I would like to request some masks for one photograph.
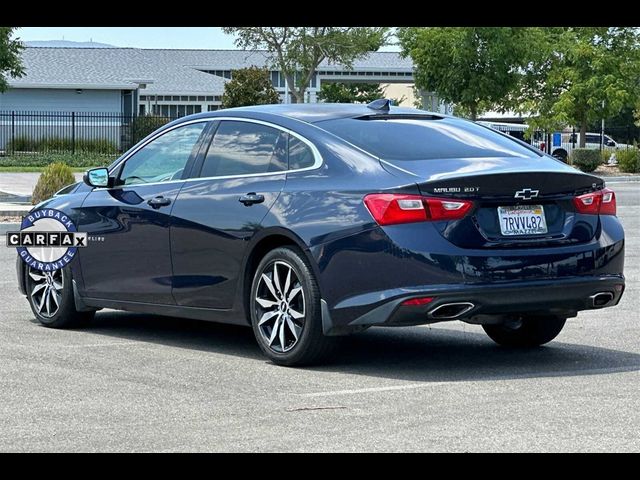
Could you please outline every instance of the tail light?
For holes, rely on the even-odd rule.
[[[573,201],[575,208],[578,213],[596,215],[616,215],[617,208],[615,194],[611,189],[606,188],[599,191],[594,192],[578,196],[573,199]]]
[[[446,199],[434,197],[425,197],[418,195],[394,194],[369,194],[364,197],[365,204],[375,220],[380,226],[427,221],[447,221],[461,219],[473,208],[473,202],[459,199]]]
[[[600,210],[600,215],[616,215],[617,211],[617,205],[614,191],[610,189],[606,188],[601,190],[602,196],[602,200]]]

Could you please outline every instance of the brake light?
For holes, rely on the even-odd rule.
[[[615,194],[612,189],[605,188],[605,189],[575,197],[573,201],[575,208],[578,213],[596,215],[616,215],[616,209],[617,211]]]
[[[365,196],[364,201],[371,214],[380,226],[427,221],[445,221],[461,219],[473,208],[473,202],[465,200],[435,198],[437,197],[425,197],[418,195],[394,194],[370,194]]]

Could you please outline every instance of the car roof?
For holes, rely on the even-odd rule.
[[[306,104],[275,104],[230,108],[199,115],[199,117],[212,117],[230,115],[237,112],[245,114],[258,113],[263,113],[288,117],[309,123],[314,123],[322,121],[343,118],[350,118],[376,114],[393,115],[413,115],[447,117],[447,115],[412,108],[398,107],[392,106],[388,112],[369,108],[364,104],[322,103],[308,103]]]

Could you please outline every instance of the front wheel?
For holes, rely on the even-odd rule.
[[[266,356],[276,364],[288,366],[297,366],[316,363],[325,358],[332,349],[335,339],[324,336],[322,326],[319,289],[313,272],[307,260],[299,249],[290,247],[280,247],[269,252],[259,264],[254,275],[249,302],[252,327],[259,346]]]
[[[94,316],[95,311],[80,312],[76,310],[71,275],[71,271],[67,268],[48,272],[36,270],[28,266],[25,270],[25,282],[29,304],[36,318],[42,325],[53,328],[67,328],[83,326],[89,322]]]
[[[523,317],[507,324],[489,325],[483,325],[483,329],[492,340],[502,346],[515,347],[533,347],[542,345],[551,341],[559,334],[565,325],[566,319],[554,316],[534,316],[530,317]]]

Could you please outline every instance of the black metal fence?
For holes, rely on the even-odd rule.
[[[34,155],[44,153],[62,153],[66,154],[93,153],[107,156],[111,155],[115,156],[125,151],[154,130],[178,117],[124,115],[119,113],[85,112],[0,111],[0,155]]]
[[[0,111],[0,156],[33,155],[44,153],[83,154],[88,153],[114,157],[127,150],[144,137],[158,128],[179,117],[124,115],[119,113],[79,112],[4,111]],[[614,150],[627,149],[640,143],[640,128],[633,124],[606,126],[603,132],[599,130],[587,132],[586,138],[587,148],[600,148],[604,150]],[[535,146],[553,154],[564,154],[568,157],[579,144],[579,134],[574,130],[566,129],[561,132],[535,132],[527,141]],[[491,122],[483,122],[516,137],[524,139],[526,126]]]

